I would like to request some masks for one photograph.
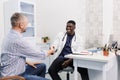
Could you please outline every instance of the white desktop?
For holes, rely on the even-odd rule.
[[[78,55],[73,53],[74,54],[66,55],[67,58],[73,58],[75,70],[74,73],[74,80],[78,80],[78,78],[77,67],[81,67],[88,68],[89,74],[89,76],[90,80],[118,80],[118,76],[117,78],[118,74],[117,76],[118,72],[117,59],[115,55],[115,54],[110,52],[109,56],[103,56],[102,51],[98,51],[100,52],[95,53],[88,55],[90,54],[86,55],[80,55],[82,54]]]

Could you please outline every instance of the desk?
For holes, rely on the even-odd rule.
[[[74,73],[74,80],[78,80],[77,67],[81,67],[88,68],[90,80],[117,80],[117,61],[116,57],[113,53],[109,53],[111,54],[107,57],[103,56],[99,53],[100,54],[96,53],[92,54],[94,55],[77,55],[73,53],[73,54],[66,55],[65,57],[69,58],[73,58],[75,70]]]
[[[118,64],[118,80],[120,80],[120,49],[118,52],[117,50],[117,54]]]

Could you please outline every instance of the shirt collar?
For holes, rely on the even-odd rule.
[[[22,37],[22,33],[19,32],[13,29],[12,29],[9,31],[20,36],[21,37]]]

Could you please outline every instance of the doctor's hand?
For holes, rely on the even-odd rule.
[[[50,48],[47,53],[48,53],[48,56],[53,55],[55,52],[55,50],[53,46],[51,47]]]
[[[64,62],[62,65],[63,68],[67,68],[65,67],[69,66],[69,64],[74,60],[71,59],[69,59],[65,61]]]
[[[39,62],[34,62],[26,61],[26,63],[30,66],[34,68],[38,68],[34,65],[39,64],[41,63]]]

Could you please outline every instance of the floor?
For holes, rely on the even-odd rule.
[[[62,79],[63,80],[67,80],[66,77],[66,72],[63,72],[59,73],[59,74]],[[74,80],[74,73],[71,74],[70,72],[70,80]],[[48,75],[50,74],[46,74],[46,78],[50,79],[51,80],[52,80],[50,76]],[[79,74],[78,76],[78,80],[81,80],[81,78]]]

